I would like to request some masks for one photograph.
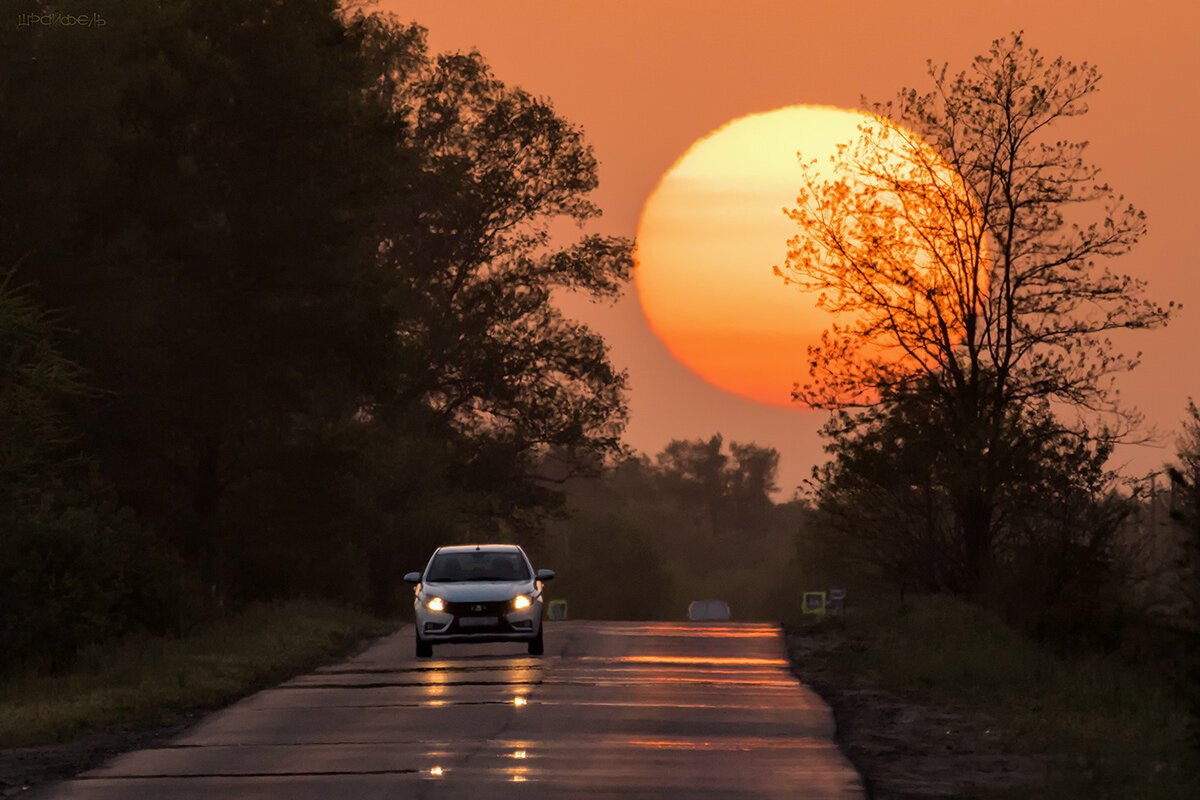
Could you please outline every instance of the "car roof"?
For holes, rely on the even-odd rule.
[[[436,552],[465,552],[469,551],[492,552],[524,552],[519,546],[508,544],[480,544],[476,545],[460,545],[439,547]]]

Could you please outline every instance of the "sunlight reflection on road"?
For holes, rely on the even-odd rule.
[[[702,666],[760,666],[787,667],[787,661],[783,659],[771,658],[707,657],[660,656],[650,655],[635,655],[618,658],[618,663],[627,663]],[[586,657],[580,660],[593,660]]]
[[[138,797],[190,800],[219,796],[229,800],[323,800],[328,797],[420,797],[424,800],[525,800],[529,797],[588,797],[597,800],[755,800],[802,796],[809,800],[862,800],[859,778],[831,741],[832,720],[826,707],[791,676],[774,626],[557,622],[547,629],[545,657],[533,659],[507,645],[442,646],[432,660],[411,657],[412,626],[347,662],[322,669],[253,696],[203,723],[174,744],[126,755],[76,781],[57,800],[127,800]]]
[[[774,638],[778,636],[778,626],[762,624],[732,624],[724,626],[707,626],[683,623],[677,624],[650,624],[634,626],[617,623],[598,629],[597,633],[607,636],[671,636],[692,638],[699,637],[713,637],[725,639],[754,638]]]

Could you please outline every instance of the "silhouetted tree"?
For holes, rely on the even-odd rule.
[[[535,468],[543,452],[556,448],[582,469],[617,448],[624,421],[623,374],[611,367],[602,338],[562,316],[551,300],[556,289],[614,298],[630,272],[629,243],[590,235],[565,248],[553,246],[547,226],[558,217],[582,223],[600,212],[586,197],[596,183],[596,162],[580,131],[557,116],[549,103],[498,81],[478,54],[431,55],[421,26],[339,10],[336,0],[286,4],[269,0],[134,0],[104,11],[103,31],[4,27],[0,40],[12,68],[0,74],[0,263],[17,263],[42,306],[61,310],[69,333],[59,336],[65,355],[86,368],[103,395],[78,407],[79,431],[125,499],[202,569],[205,579],[243,597],[318,589],[361,600],[362,574],[377,566],[379,587],[393,586],[397,554],[464,525],[517,521],[556,501],[554,487],[536,479]],[[86,9],[69,1],[53,6],[64,14]],[[35,1],[21,12],[49,9]]]
[[[625,375],[611,366],[603,339],[585,326],[564,317],[553,301],[557,291],[582,292],[599,301],[617,297],[632,268],[628,241],[587,235],[563,248],[550,234],[554,220],[583,224],[600,213],[587,196],[596,185],[596,160],[579,129],[557,115],[549,102],[498,80],[478,53],[431,55],[425,51],[423,33],[378,16],[357,19],[365,34],[363,48],[377,77],[372,90],[395,137],[397,153],[384,175],[390,190],[379,211],[374,262],[385,276],[388,323],[394,333],[392,355],[385,367],[388,388],[372,395],[362,411],[404,448],[424,439],[421,452],[438,451],[450,492],[460,497],[450,514],[476,538],[488,524],[530,529],[542,511],[559,503],[559,482],[574,473],[593,471],[603,458],[618,451],[625,420]],[[378,488],[389,506],[406,507],[425,501],[427,476],[414,482],[390,481]],[[385,547],[373,561],[381,566],[410,556]],[[553,476],[540,469],[554,461]]]
[[[104,11],[107,26],[90,32],[49,27],[22,31],[14,38],[12,88],[2,94],[4,155],[13,159],[13,178],[0,191],[4,222],[0,247],[16,256],[45,306],[60,308],[73,335],[64,338],[67,354],[86,367],[102,395],[80,409],[83,439],[126,499],[198,565],[207,581],[251,593],[276,591],[264,578],[267,559],[288,556],[316,524],[282,527],[261,522],[314,498],[288,489],[287,472],[328,438],[328,429],[353,417],[387,357],[389,334],[369,256],[369,205],[379,197],[374,171],[388,141],[362,91],[367,82],[357,40],[336,17],[336,2],[291,3],[182,1],[164,3],[134,2]],[[39,174],[36,162],[53,163],[61,151],[69,168]]]
[[[831,431],[830,462],[815,470],[812,498],[822,527],[833,532],[852,558],[879,567],[879,578],[898,587],[922,591],[968,594],[980,589],[1012,622],[1035,637],[1063,643],[1114,646],[1121,633],[1119,617],[1121,574],[1115,543],[1121,524],[1131,511],[1131,503],[1117,492],[1116,479],[1104,466],[1111,449],[1064,430],[1044,408],[1008,424],[1017,434],[997,467],[1007,476],[994,497],[992,539],[986,583],[980,586],[956,501],[963,472],[954,429],[942,423],[939,409],[916,394],[857,416],[852,431]]]
[[[1196,540],[1195,545],[1200,548],[1200,411],[1195,402],[1189,399],[1187,413],[1178,442],[1177,456],[1179,463],[1167,467],[1168,476],[1178,498],[1178,503],[1172,510],[1172,518],[1181,524]],[[1196,602],[1200,606],[1200,597]]]
[[[1186,537],[1184,555],[1179,567],[1182,579],[1184,610],[1183,619],[1172,622],[1183,642],[1179,660],[1182,666],[1180,681],[1192,714],[1192,742],[1200,749],[1200,410],[1190,398],[1177,450],[1178,464],[1167,466],[1176,503],[1172,510],[1172,518],[1182,527]]]
[[[719,537],[752,537],[766,527],[772,502],[772,494],[777,488],[775,480],[779,457],[775,450],[748,443],[730,442],[729,453],[725,453],[723,437],[717,434],[707,440],[673,440],[656,457],[656,479],[663,493],[672,497],[699,520],[704,519],[708,530]]]
[[[1029,462],[1017,452],[1030,429],[1055,440],[1068,435],[1083,446],[1104,445],[1128,433],[1136,417],[1117,404],[1113,377],[1139,360],[1116,351],[1107,337],[1112,331],[1155,327],[1166,322],[1169,312],[1144,298],[1142,282],[1108,270],[1101,262],[1129,251],[1145,231],[1144,216],[1098,179],[1098,169],[1084,161],[1085,143],[1062,139],[1057,126],[1084,113],[1100,78],[1094,66],[1046,60],[1016,34],[997,41],[958,76],[931,65],[932,91],[903,90],[894,102],[873,106],[877,115],[848,146],[850,174],[834,182],[809,178],[791,215],[803,233],[792,240],[783,274],[788,281],[821,292],[821,308],[845,314],[810,352],[811,380],[796,387],[794,398],[811,407],[843,409],[828,431],[836,437],[870,430],[890,414],[905,427],[915,405],[927,405],[924,445],[934,447],[951,468],[932,477],[928,489],[943,495],[950,533],[963,560],[959,590],[975,593],[994,562],[1004,494],[1026,477],[1006,465]],[[1048,416],[1048,406],[1065,409],[1073,419]],[[875,409],[857,415],[844,409],[866,405]]]
[[[549,225],[558,218],[582,224],[601,212],[586,196],[597,185],[596,160],[579,129],[557,116],[549,102],[498,81],[478,53],[414,57],[390,43],[406,40],[404,29],[376,17],[367,20],[367,48],[386,54],[376,71],[389,79],[378,88],[404,151],[395,183],[409,182],[382,211],[378,260],[391,272],[399,355],[394,392],[377,398],[379,408],[424,406],[433,421],[517,455],[556,447],[558,455],[591,461],[597,451],[614,453],[624,424],[620,398],[625,378],[608,364],[604,341],[587,328],[564,318],[552,302],[553,291],[582,291],[600,300],[618,297],[632,267],[627,240],[589,235],[564,248],[552,242]]]
[[[673,440],[655,457],[661,482],[667,492],[676,496],[682,505],[698,516],[705,516],[712,532],[725,531],[728,525],[729,499],[726,469],[728,457],[723,451],[723,436],[716,434],[708,440]]]
[[[779,489],[775,480],[779,461],[779,453],[774,449],[756,445],[731,442],[730,447],[732,458],[728,481],[734,507],[733,515],[739,526],[746,530],[762,529],[767,523],[770,510],[773,506],[772,494]]]

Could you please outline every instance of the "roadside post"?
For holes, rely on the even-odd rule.
[[[828,607],[829,613],[839,616],[844,615],[846,604],[846,589],[843,587],[834,587],[829,589],[828,594]]]

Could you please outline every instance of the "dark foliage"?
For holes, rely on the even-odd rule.
[[[1118,493],[1115,477],[1104,469],[1110,448],[1095,445],[1058,425],[1046,410],[1006,421],[1005,452],[988,454],[1003,476],[991,502],[986,572],[976,572],[980,557],[963,525],[979,472],[978,451],[941,417],[937,406],[911,396],[871,412],[869,426],[859,414],[852,430],[837,430],[828,449],[835,458],[815,473],[813,498],[822,524],[848,545],[854,557],[880,568],[880,578],[904,589],[969,595],[1004,612],[1010,622],[1036,638],[1062,645],[1116,648],[1122,633],[1122,574],[1115,538],[1132,505]]]
[[[798,590],[790,585],[789,556],[802,513],[796,504],[777,505],[772,497],[778,454],[771,448],[735,442],[726,447],[720,434],[705,440],[673,440],[653,459],[632,455],[603,470],[597,477],[569,481],[565,519],[552,523],[540,546],[561,572],[551,592],[568,600],[574,615],[601,618],[684,619],[690,601],[720,599],[730,603],[735,619],[780,620]]]
[[[76,453],[63,409],[69,399],[90,393],[77,366],[54,349],[54,327],[25,294],[0,282],[0,642],[0,673],[25,665],[50,670],[68,667],[83,648],[131,631],[176,632],[195,624],[202,612],[198,584],[177,555],[138,524],[130,508],[120,506],[111,487],[99,477],[93,461]]]
[[[1183,613],[1181,618],[1172,620],[1169,626],[1179,643],[1175,670],[1185,698],[1191,710],[1193,719],[1192,742],[1200,750],[1200,411],[1194,401],[1189,401],[1177,452],[1178,463],[1168,467],[1168,475],[1179,500],[1171,515],[1186,536],[1184,555],[1177,568],[1181,578]]]
[[[551,449],[572,475],[617,449],[624,422],[624,375],[612,368],[601,337],[558,313],[551,294],[561,290],[615,298],[630,271],[628,242],[586,235],[563,247],[548,232],[553,219],[585,222],[600,212],[586,197],[596,184],[596,162],[579,129],[560,118],[548,102],[502,83],[477,53],[431,55],[421,26],[340,10],[335,0],[132,0],[103,11],[103,29],[4,26],[0,39],[6,66],[0,77],[0,263],[15,264],[34,302],[62,318],[42,343],[95,389],[90,395],[55,387],[53,426],[47,427],[36,372],[27,387],[31,403],[6,390],[2,423],[17,432],[0,468],[17,475],[70,440],[105,491],[96,497],[72,483],[60,494],[48,480],[27,480],[19,490],[46,512],[9,539],[30,559],[59,564],[73,548],[82,562],[109,559],[99,541],[147,553],[139,569],[149,588],[195,571],[218,606],[281,595],[318,594],[389,610],[397,601],[397,577],[439,541],[534,526],[561,502],[557,487],[536,471]],[[95,591],[83,588],[75,605],[112,622],[92,630],[116,632],[136,624]],[[3,3],[5,16],[48,10],[51,3]],[[54,585],[45,571],[30,570],[21,586]],[[93,12],[85,3],[52,3],[57,13]]]

